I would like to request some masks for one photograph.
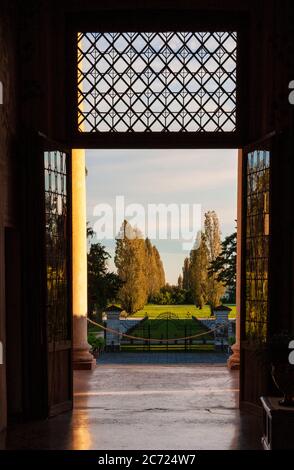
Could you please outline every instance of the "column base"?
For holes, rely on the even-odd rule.
[[[76,370],[94,370],[96,366],[96,360],[94,357],[92,360],[86,361],[73,361],[73,369]]]
[[[74,315],[73,320],[73,370],[93,370],[96,366],[96,360],[90,352],[90,346],[87,341],[87,317]]]
[[[89,348],[85,348],[87,349],[74,349],[73,354],[73,369],[76,370],[93,370],[96,366],[96,360],[93,355],[89,352]]]
[[[229,369],[234,370],[240,370],[240,350],[239,345],[235,344],[236,345],[233,345],[231,349],[232,349],[233,353],[229,358],[227,362],[227,365]]]

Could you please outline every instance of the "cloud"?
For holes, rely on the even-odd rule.
[[[93,224],[96,219],[93,215],[94,206],[100,203],[114,204],[116,195],[125,195],[126,204],[139,203],[146,207],[148,203],[180,204],[184,203],[193,204],[201,204],[203,213],[209,210],[216,210],[220,219],[223,236],[232,233],[235,229],[237,194],[237,150],[126,150],[86,150],[86,162],[88,171],[87,182],[87,218]],[[186,254],[182,251],[180,242],[172,247],[167,242],[160,242],[160,252],[164,258],[164,262],[168,281],[175,280],[175,273],[180,273],[181,267],[180,261]],[[107,242],[107,246],[114,248],[114,242]],[[172,249],[167,253],[168,246]]]

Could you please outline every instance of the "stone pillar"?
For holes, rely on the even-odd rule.
[[[237,262],[236,271],[237,273],[236,280],[236,343],[231,347],[233,353],[228,360],[228,367],[233,370],[239,370],[240,366],[240,320],[241,298],[241,261],[242,255],[241,251],[242,247],[242,185],[243,177],[242,170],[243,154],[242,150],[238,150],[238,174],[237,207]]]
[[[228,307],[222,305],[217,307],[213,310],[215,317],[215,327],[217,328],[215,331],[215,349],[225,349],[228,345],[229,320],[229,314],[232,310]]]
[[[86,181],[85,150],[78,149],[72,151],[72,253],[73,265],[72,269],[73,283],[73,363],[74,369],[82,369],[89,370],[95,367],[95,359],[89,351],[90,347],[87,341],[87,247],[86,224]]]

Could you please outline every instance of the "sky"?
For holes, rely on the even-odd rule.
[[[201,214],[202,224],[205,211],[214,210],[218,214],[223,239],[235,230],[237,205],[237,150],[102,150],[86,150],[87,182],[87,219],[92,227],[101,228],[105,231],[105,221],[111,221],[109,239],[94,238],[92,242],[99,241],[104,245],[112,257],[109,262],[109,270],[115,270],[114,261],[115,237],[125,216],[145,234],[149,234],[153,244],[157,247],[164,265],[167,283],[176,284],[182,268],[184,260],[189,254],[200,223],[195,216]],[[164,217],[159,220],[161,231],[166,232],[165,239],[160,239],[159,232],[155,233],[157,220],[151,208],[159,204],[167,206],[173,204],[173,221]],[[116,196],[126,209],[125,214],[118,212]],[[191,232],[189,236],[185,236],[183,230]],[[175,233],[169,233],[171,224]],[[182,208],[183,204],[187,205],[184,213]],[[128,206],[134,203],[141,206]],[[192,216],[194,207],[195,214],[194,220]],[[145,217],[141,212],[145,210]]]

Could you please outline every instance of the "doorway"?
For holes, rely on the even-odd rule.
[[[90,150],[86,152],[87,179],[88,263],[88,307],[90,343],[94,345],[100,341],[106,354],[100,354],[98,361],[143,361],[182,362],[215,362],[226,363],[230,353],[230,348],[236,341],[236,241],[237,197],[237,151],[231,150],[136,150]],[[228,251],[234,274],[224,282],[216,282],[220,272],[210,272],[210,265],[222,253],[222,242]],[[125,223],[124,230],[139,238],[137,248],[132,251],[131,242],[118,241]],[[137,261],[132,267],[129,261],[124,265],[128,249]],[[104,258],[103,270],[95,275],[100,257]],[[225,334],[223,338],[220,316],[226,317]],[[228,311],[221,314],[212,310],[221,305]],[[228,266],[221,266],[221,270],[228,272]],[[131,268],[137,273],[132,277]],[[140,278],[137,286],[133,281]],[[119,284],[113,291],[115,281]],[[199,265],[203,256],[201,271]],[[100,330],[95,323],[102,325]],[[220,328],[220,334],[214,330]]]

